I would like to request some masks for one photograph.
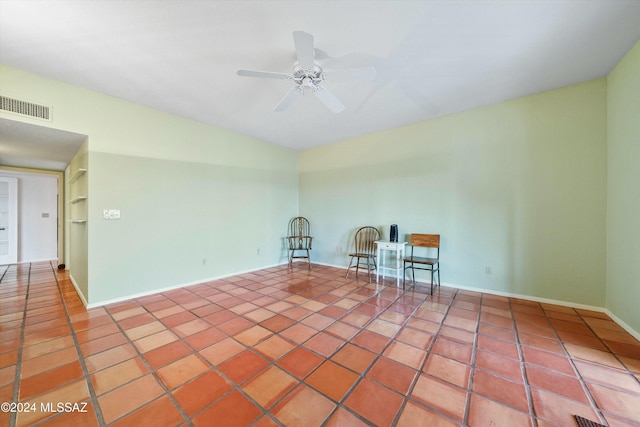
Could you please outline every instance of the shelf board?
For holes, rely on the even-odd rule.
[[[75,172],[74,172],[70,178],[70,183],[72,183],[76,181],[79,177],[84,175],[87,171],[88,170],[84,168],[80,168]]]
[[[75,198],[68,201],[68,203],[74,204],[79,202],[81,201],[85,201],[87,198],[87,196],[79,196]]]
[[[88,221],[86,220],[79,219],[75,219],[73,220],[68,220],[67,222],[73,223],[76,224],[84,224]]]

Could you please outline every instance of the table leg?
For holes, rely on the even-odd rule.
[[[399,271],[400,265],[399,267],[400,259],[400,249],[398,249],[395,254],[396,256],[396,275],[397,287],[399,287]]]
[[[378,283],[379,279],[380,266],[382,265],[381,254],[380,248],[378,245],[377,249],[376,258],[377,256],[377,261],[378,265],[376,269],[376,283]]]

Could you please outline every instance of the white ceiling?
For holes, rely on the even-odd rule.
[[[0,165],[5,166],[63,171],[86,139],[86,135],[83,135],[36,125],[0,118]]]
[[[294,149],[305,149],[605,76],[640,38],[640,0],[471,0],[465,1],[295,0],[127,0],[0,0],[0,63],[142,104]],[[376,81],[330,82],[325,86],[347,107],[342,113],[333,114],[310,94],[298,99],[287,111],[276,113],[273,109],[293,84],[289,81],[237,77],[237,68],[289,72],[295,60],[292,31],[299,29],[314,35],[318,61],[326,70],[374,66],[378,71]]]

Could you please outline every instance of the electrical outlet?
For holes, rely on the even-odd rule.
[[[260,255],[261,251],[260,247],[257,247],[257,255]]]
[[[488,266],[486,266],[485,269],[485,274],[487,275],[491,275],[492,273],[492,267]]]

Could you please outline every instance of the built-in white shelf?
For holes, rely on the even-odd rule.
[[[84,201],[87,199],[87,196],[79,196],[75,198],[68,201],[69,203],[74,204],[79,202]]]
[[[68,222],[75,224],[84,224],[88,221],[87,220],[75,219],[73,220],[68,220]]]
[[[76,181],[77,179],[85,174],[86,174],[87,170],[88,169],[80,168],[75,172],[74,172],[70,178],[70,183],[72,183]]]

